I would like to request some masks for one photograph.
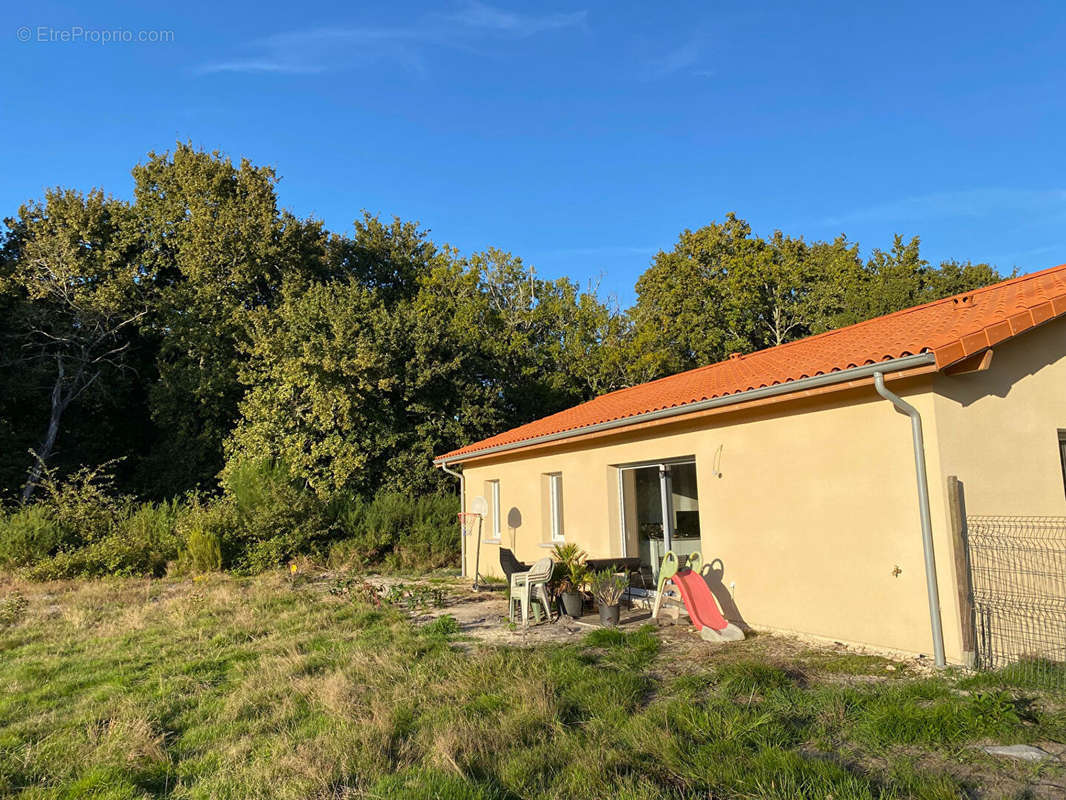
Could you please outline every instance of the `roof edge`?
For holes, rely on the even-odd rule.
[[[444,455],[434,459],[433,464],[438,467],[462,462],[490,455],[511,451],[613,429],[620,429],[655,420],[684,415],[718,407],[738,404],[773,396],[792,394],[823,386],[847,382],[871,376],[876,372],[896,372],[922,366],[938,364],[936,355],[930,351],[795,380],[718,397],[684,404],[525,439],[453,455]]]
[[[1052,321],[1066,314],[1066,294],[1060,294],[1029,307],[997,322],[979,328],[935,349],[936,362],[939,369],[943,369],[975,354],[1044,324]]]

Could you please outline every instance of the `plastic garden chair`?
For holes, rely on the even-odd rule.
[[[499,552],[500,558],[500,565],[505,577],[509,582],[512,575],[518,572],[525,572],[531,570],[531,565],[525,563],[517,560],[512,550],[501,547]]]
[[[515,619],[515,603],[521,604],[522,625],[528,625],[530,603],[535,600],[542,604],[549,620],[551,618],[550,605],[547,589],[547,584],[551,579],[555,564],[549,556],[538,560],[527,572],[517,572],[512,574],[510,585],[509,620],[513,623]],[[539,608],[535,612],[539,620]]]

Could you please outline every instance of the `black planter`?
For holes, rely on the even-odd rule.
[[[618,625],[620,617],[620,605],[608,606],[599,603],[598,608],[601,624],[606,627],[612,627]]]
[[[582,616],[583,598],[581,592],[565,592],[561,594],[562,604],[565,612],[569,617],[578,618]]]

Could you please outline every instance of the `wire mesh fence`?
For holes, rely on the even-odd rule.
[[[1041,688],[1066,690],[1066,517],[968,516],[967,521],[967,546],[971,577],[976,641],[976,665],[979,669],[995,670],[1008,682]]]

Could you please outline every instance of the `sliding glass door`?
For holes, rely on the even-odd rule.
[[[620,467],[620,489],[624,552],[627,557],[639,557],[649,588],[654,587],[663,555],[668,549],[680,556],[685,556],[700,549],[700,526],[695,460],[677,460]]]

